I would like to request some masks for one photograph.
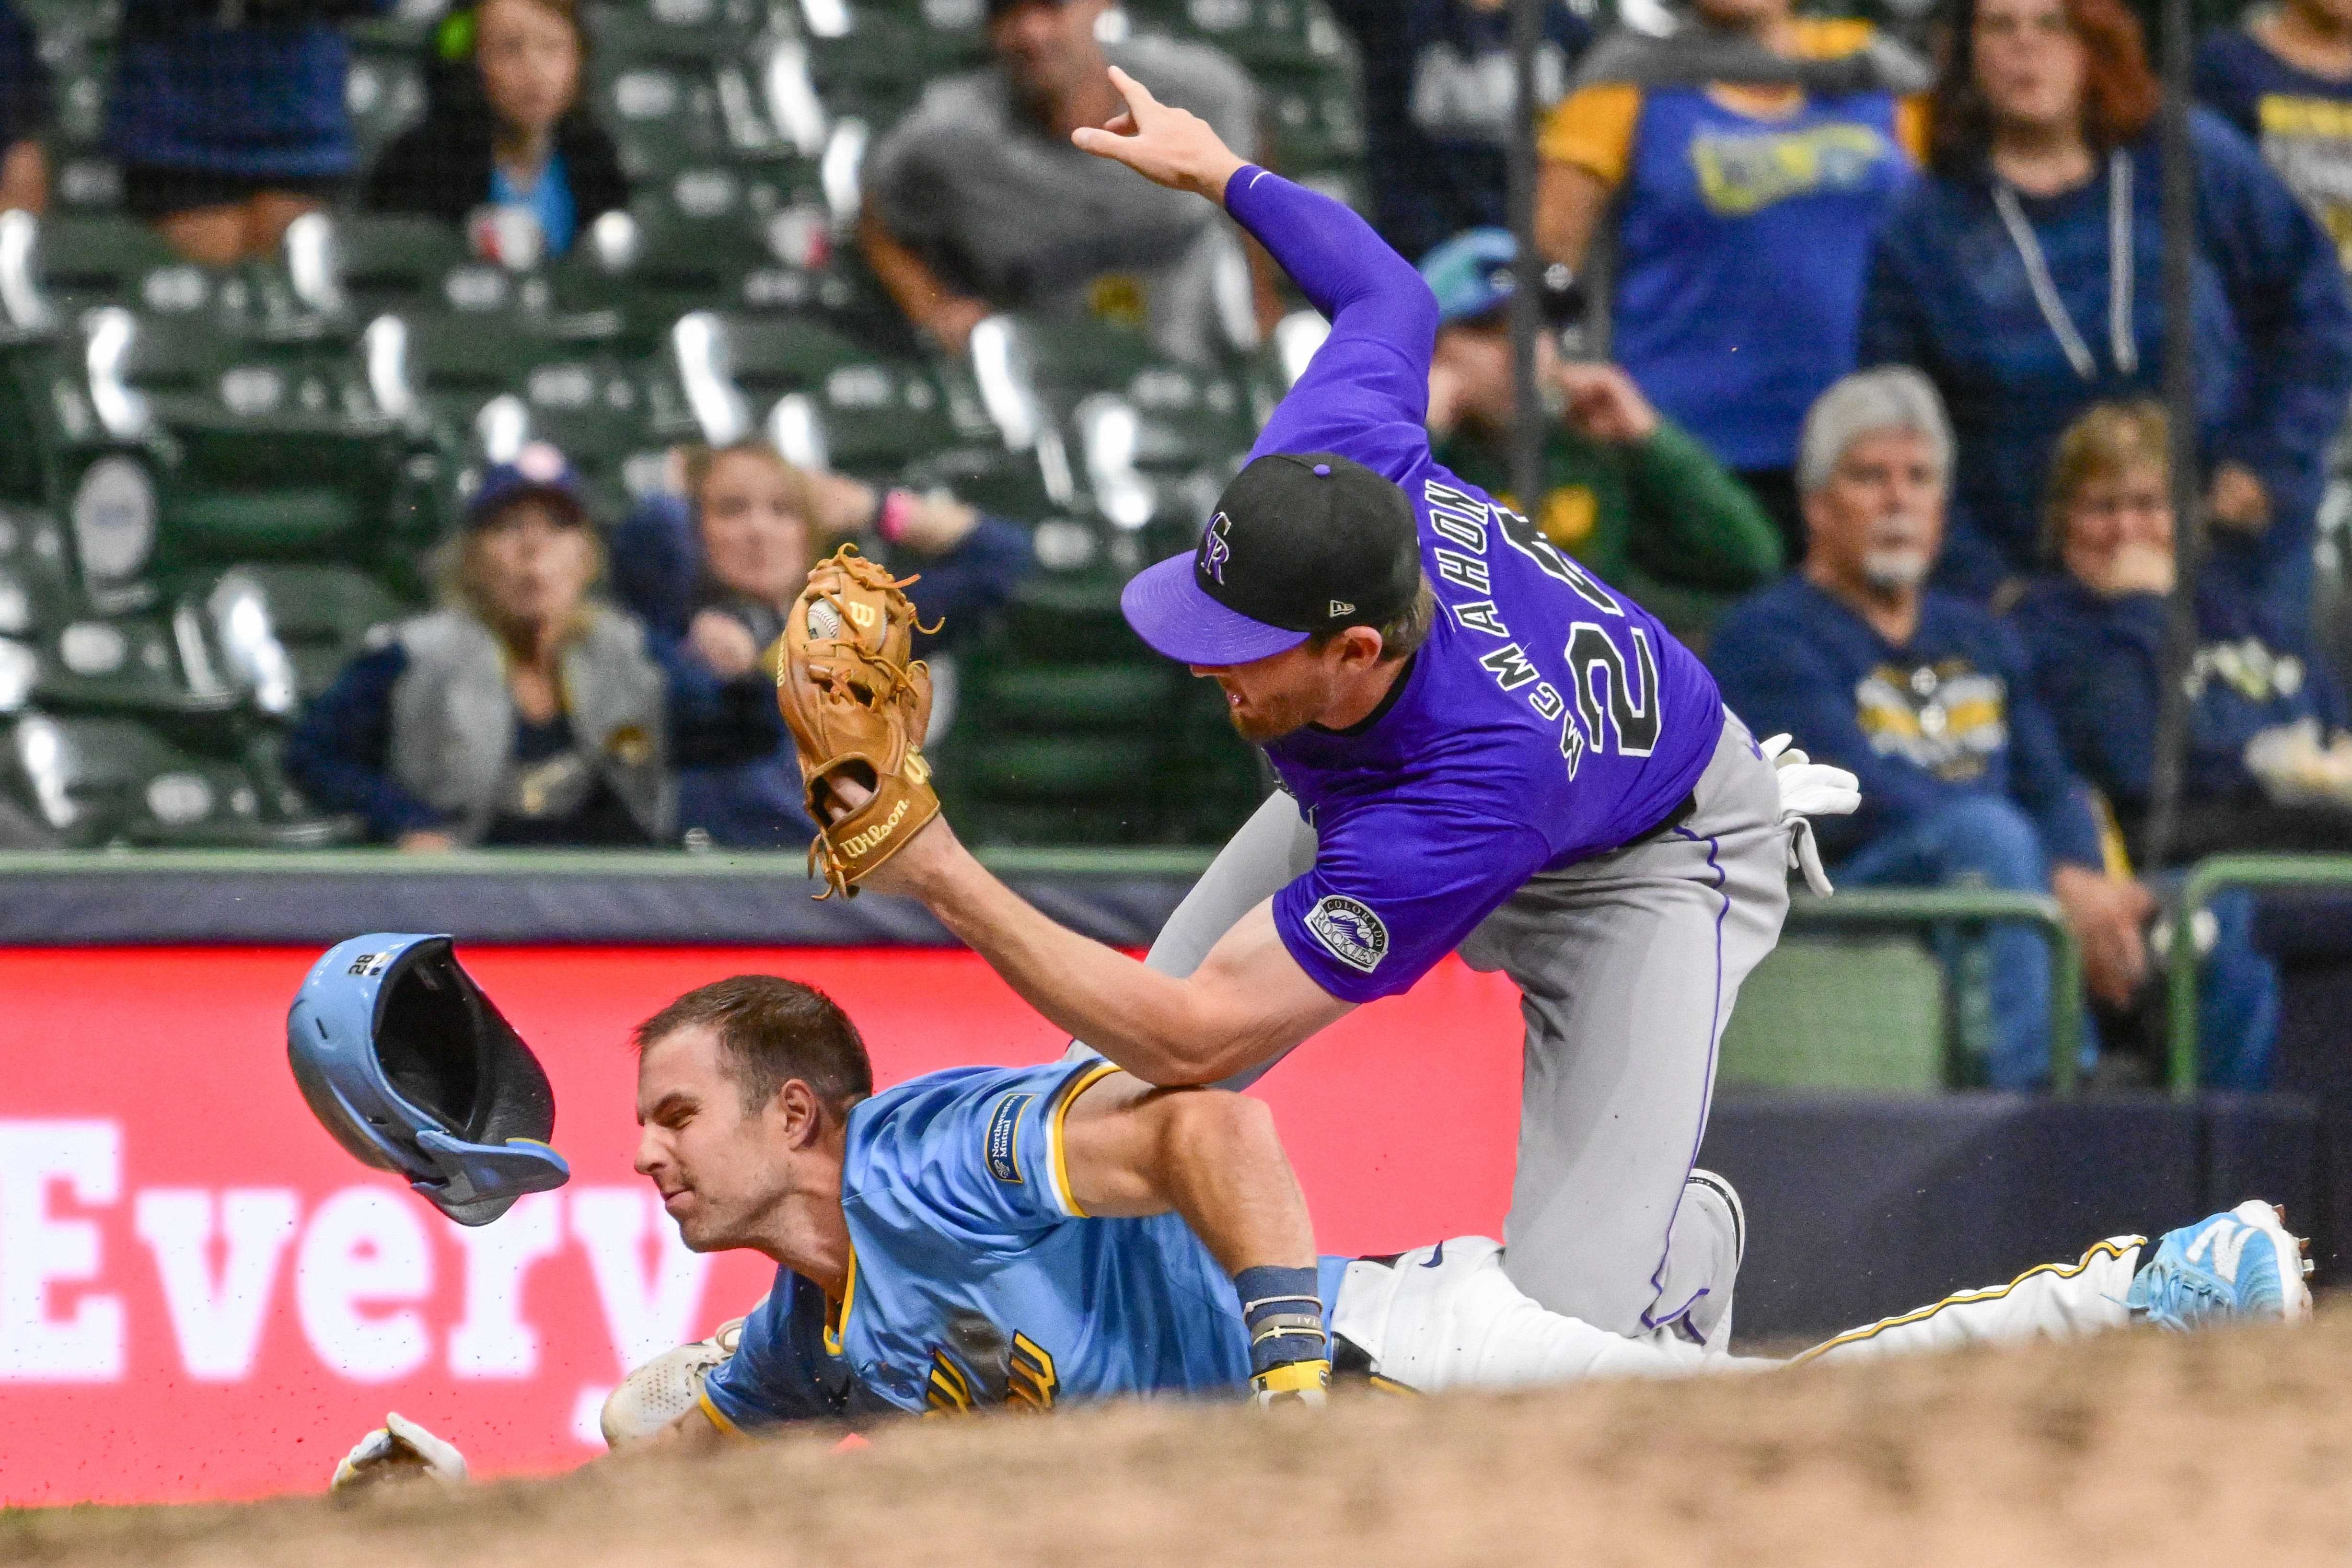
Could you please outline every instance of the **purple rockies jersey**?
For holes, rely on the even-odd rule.
[[[1423,418],[1438,312],[1423,280],[1346,206],[1252,166],[1233,176],[1227,210],[1263,242],[1333,324],[1330,336],[1259,437],[1253,454],[1332,452],[1349,458],[1401,485],[1415,507],[1424,569],[1441,605],[1432,634],[1379,710],[1345,732],[1309,726],[1268,746],[1269,758],[1319,836],[1314,868],[1275,896],[1275,921],[1290,953],[1333,996],[1358,1003],[1404,991],[1533,875],[1612,849],[1664,825],[1692,790],[1715,749],[1724,721],[1720,696],[1706,668],[1648,613],[1591,576],[1519,517],[1433,460]]]

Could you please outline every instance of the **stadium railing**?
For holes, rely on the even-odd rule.
[[[2225,889],[2333,889],[2352,891],[2352,856],[2252,854],[2213,857],[2195,864],[2182,882],[2174,912],[2174,931],[2193,931],[2195,915],[2204,910],[2215,894]],[[2168,979],[2169,1044],[2168,1085],[2175,1098],[2192,1099],[2198,1091],[2200,1063],[2199,1038],[2199,984],[2201,965],[2194,962],[2173,963]]]
[[[2071,1097],[2077,1085],[2084,1012],[2080,947],[2055,899],[2049,896],[1998,889],[1873,888],[1842,890],[1827,900],[1801,893],[1792,896],[1787,928],[1792,931],[1844,931],[1888,928],[1931,929],[1937,926],[2013,922],[2031,926],[2047,944],[2051,959],[2050,1084],[2053,1094]]]

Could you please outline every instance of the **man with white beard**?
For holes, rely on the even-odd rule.
[[[2155,900],[2136,879],[2108,875],[2089,790],[2065,765],[2050,721],[2035,700],[2015,637],[1988,607],[1926,586],[1941,542],[1953,444],[1935,388],[1911,368],[1886,367],[1850,374],[1826,390],[1807,415],[1797,468],[1809,545],[1801,571],[1742,601],[1717,626],[1708,659],[1728,706],[1759,734],[1787,731],[1815,760],[1849,769],[1861,778],[1862,809],[1815,827],[1839,886],[1985,886],[2055,894],[2083,946],[2093,994],[2120,1005],[2147,972],[2142,931]],[[1990,1079],[1994,1088],[2028,1089],[2049,1079],[2049,977],[2046,948],[2029,928],[2007,925],[1992,931]]]

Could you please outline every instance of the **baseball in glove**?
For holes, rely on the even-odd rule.
[[[779,709],[795,741],[809,814],[821,830],[810,848],[810,868],[830,884],[819,900],[837,891],[853,897],[857,883],[884,863],[940,810],[920,748],[929,721],[931,692],[928,666],[909,657],[918,613],[902,590],[916,578],[898,579],[847,544],[816,565],[787,619],[778,680]],[[871,793],[853,808],[835,785],[845,781]]]

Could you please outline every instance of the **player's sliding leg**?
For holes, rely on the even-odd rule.
[[[2004,1285],[1958,1292],[1929,1306],[1839,1335],[1784,1363],[1706,1353],[1682,1335],[1657,1331],[1625,1337],[1541,1308],[1507,1278],[1497,1245],[1482,1237],[1460,1238],[1384,1260],[1360,1260],[1348,1268],[1332,1316],[1337,1365],[1416,1391],[1516,1386],[1607,1376],[1666,1376],[1875,1357],[2081,1335],[2144,1322],[2179,1331],[2230,1321],[2298,1321],[2311,1312],[2301,1247],[2270,1205],[2252,1201],[2167,1234],[2152,1247],[2137,1236],[2102,1240],[2072,1263],[2041,1265]]]
[[[1775,942],[1787,907],[1786,846],[1777,778],[1737,720],[1729,717],[1684,823],[1640,844],[1535,879],[1478,927],[1459,951],[1475,968],[1505,970],[1525,994],[1528,1036],[1518,1163],[1505,1234],[1511,1279],[1546,1308],[1630,1337],[1727,1303],[1727,1292],[1708,1273],[1725,1250],[1715,1215],[1683,1204],[1685,1187],[1706,1121],[1717,1043],[1742,980]]]
[[[1834,1361],[2078,1334],[2144,1321],[2178,1331],[2229,1321],[2301,1321],[2311,1313],[2301,1241],[2287,1231],[2276,1208],[2252,1199],[2232,1210],[2168,1233],[2151,1248],[2141,1237],[2122,1237],[2095,1244],[2075,1263],[2038,1267],[2004,1286],[1958,1293],[1930,1306],[1841,1334],[1795,1359]]]

